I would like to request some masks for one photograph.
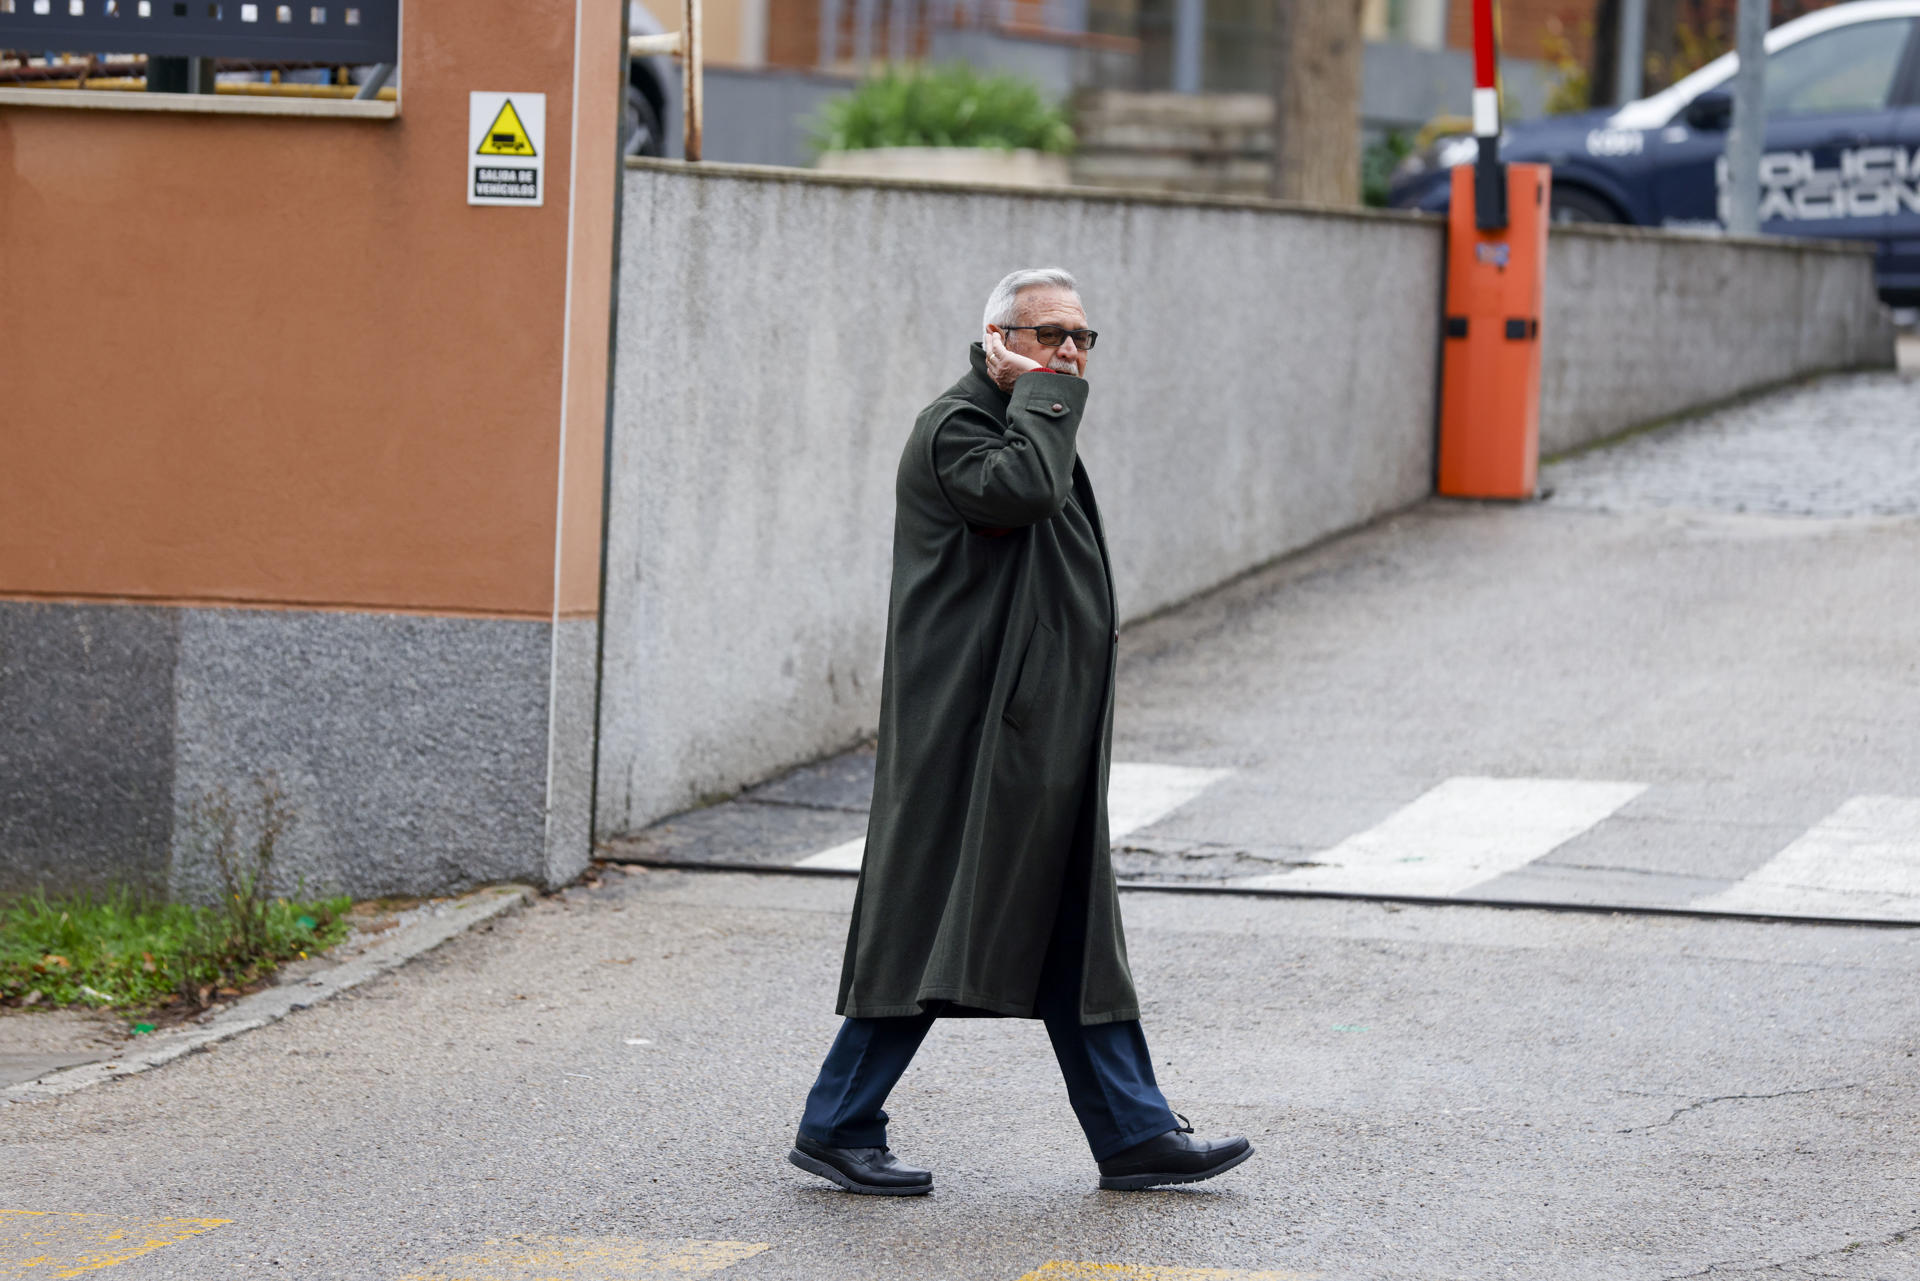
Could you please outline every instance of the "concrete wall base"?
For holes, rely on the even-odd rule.
[[[584,867],[588,854],[594,624],[332,612],[14,602],[0,602],[0,892],[102,890],[122,885],[203,900],[218,883],[188,821],[196,801],[221,787],[250,809],[257,779],[276,776],[296,817],[280,863],[283,889],[356,895],[449,893],[501,879],[563,884]]]

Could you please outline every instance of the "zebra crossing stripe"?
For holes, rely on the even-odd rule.
[[[1441,897],[1457,896],[1527,866],[1601,823],[1648,789],[1642,783],[1557,779],[1458,777],[1445,780],[1378,824],[1319,854],[1306,866],[1226,883],[1235,887]],[[1872,920],[1920,918],[1920,798],[1864,795],[1850,799],[1757,870],[1720,892],[1694,900],[1687,906],[1707,911]],[[1137,763],[1112,765],[1108,800],[1111,838],[1117,842],[1177,811],[1233,771]],[[799,859],[798,867],[858,871],[864,852],[864,836]]]
[[[1149,764],[1114,763],[1109,770],[1108,808],[1110,839],[1116,842],[1163,819],[1233,772],[1228,770]]]
[[[1456,777],[1443,782],[1375,826],[1318,855],[1309,866],[1233,882],[1236,886],[1435,896],[1453,895],[1527,865],[1601,822],[1646,790],[1641,783],[1512,778]]]
[[[1877,918],[1905,917],[1920,914],[1920,799],[1894,796],[1854,796],[1752,873],[1724,891],[1697,900],[1691,905],[1702,909],[1784,915]]]
[[[1110,839],[1114,841],[1157,822],[1204,792],[1207,788],[1231,774],[1231,770],[1153,764],[1115,763],[1110,767],[1108,801]],[[866,842],[863,837],[828,848],[798,860],[795,866],[820,869],[859,870]]]
[[[835,870],[849,870],[856,871],[860,868],[864,854],[865,840],[864,836],[829,848],[797,860],[794,866]]]

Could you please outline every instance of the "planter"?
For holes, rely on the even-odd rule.
[[[823,172],[971,184],[1034,187],[1063,187],[1070,184],[1069,168],[1066,156],[1026,149],[1008,151],[970,147],[893,147],[848,151],[830,151],[820,154],[816,167]]]

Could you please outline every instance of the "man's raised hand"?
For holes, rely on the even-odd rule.
[[[984,343],[989,375],[995,384],[1005,391],[1011,391],[1017,378],[1026,372],[1046,368],[1038,362],[1012,351],[1006,347],[999,332],[990,328],[986,333]]]

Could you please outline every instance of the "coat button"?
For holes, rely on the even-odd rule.
[[[1118,630],[1114,630],[1111,637],[1116,644],[1120,638],[1120,634]]]
[[[1051,412],[1062,412],[1064,409],[1064,405],[1060,403],[1054,403],[1051,407]]]

